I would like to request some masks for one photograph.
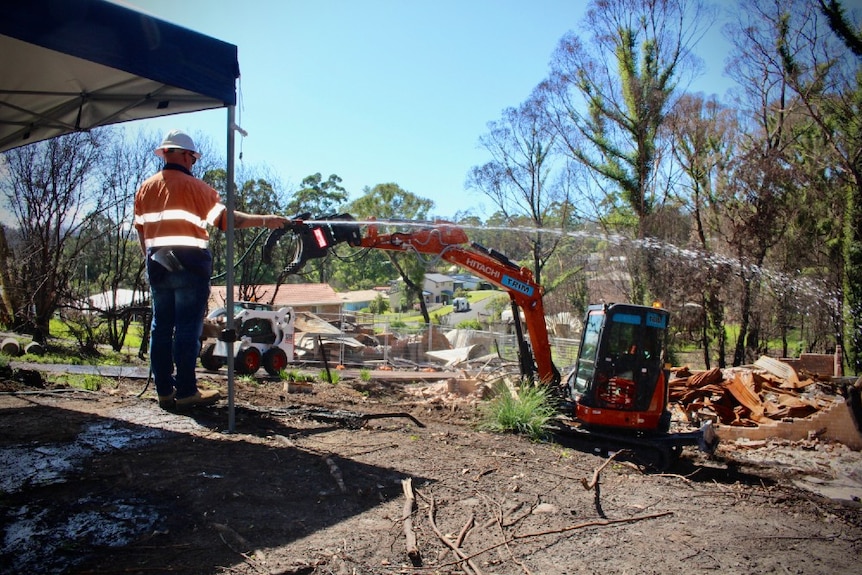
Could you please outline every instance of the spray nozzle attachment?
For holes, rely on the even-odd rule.
[[[329,215],[318,218],[309,223],[304,220],[310,220],[310,214],[305,213],[295,217],[292,222],[283,227],[270,232],[264,247],[262,258],[265,264],[272,264],[272,253],[281,238],[290,231],[294,235],[295,243],[295,249],[292,261],[285,266],[284,274],[297,274],[308,260],[325,257],[332,246],[345,242],[356,247],[361,241],[361,234],[358,225],[350,223],[355,220],[350,214]]]

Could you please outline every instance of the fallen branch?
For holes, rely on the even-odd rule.
[[[407,554],[413,566],[417,567],[422,565],[422,561],[415,534],[412,525],[412,514],[415,501],[411,478],[402,479],[402,487],[405,497],[405,502],[402,513],[402,521],[405,538]]]
[[[250,542],[226,524],[212,523],[213,528],[218,532],[225,544],[238,554],[243,554],[252,549],[254,549]],[[234,543],[239,545],[242,549],[237,549],[230,543],[224,539],[225,535],[232,539]]]
[[[506,528],[514,525],[532,513],[532,507],[528,508],[519,515],[511,518],[527,504],[524,501],[518,502],[506,510],[500,509],[500,513],[499,517],[492,517],[482,526],[487,529],[495,524],[499,524],[502,527]],[[489,502],[493,503],[499,507],[500,506],[496,503],[487,498]]]
[[[471,514],[468,520],[462,528],[455,542],[455,545],[460,548],[468,532],[472,529],[475,524],[475,519],[473,514]]]
[[[616,452],[612,455],[601,465],[595,470],[591,481],[587,482],[586,478],[582,478],[581,481],[583,485],[586,490],[591,490],[597,485],[599,480],[600,474],[604,469],[609,464],[618,456],[627,453],[627,450],[623,450]]]
[[[425,426],[422,422],[409,413],[403,412],[399,412],[395,413],[366,414],[364,414],[360,417],[365,420],[388,418],[405,418],[411,420],[417,427],[424,428]]]
[[[461,565],[462,570],[469,575],[484,575],[479,567],[466,554],[443,534],[440,531],[436,524],[435,513],[435,501],[433,496],[424,498],[429,502],[429,511],[428,513],[429,521],[434,532],[443,543],[452,550],[456,557],[461,560],[456,563]]]
[[[639,516],[623,519],[608,520],[608,519],[586,522],[557,529],[515,535],[510,538],[498,543],[485,548],[468,556],[463,557],[463,561],[469,561],[480,555],[504,546],[518,540],[544,536],[555,534],[560,534],[589,527],[594,527],[625,523],[631,523],[673,515],[673,512],[668,511],[649,515]],[[454,563],[436,566],[439,568],[454,564]]]
[[[595,470],[591,481],[588,482],[585,477],[581,479],[582,484],[586,490],[594,490],[594,502],[597,514],[603,519],[607,519],[601,505],[601,493],[599,480],[601,472],[618,456],[627,452],[627,450],[621,450],[612,455],[601,465]]]
[[[505,539],[506,537],[503,521],[503,513],[501,507],[497,505],[499,512],[497,516],[491,521],[495,521],[502,537]],[[532,573],[526,565],[517,559],[513,551],[507,544],[506,548],[513,562],[517,564],[527,575],[532,575]],[[531,508],[529,512],[533,512]]]
[[[223,543],[232,551],[241,556],[249,566],[257,572],[266,574],[270,571],[264,567],[251,555],[253,547],[249,541],[226,524],[214,523],[211,524],[218,534]],[[244,551],[236,546],[237,545],[249,551]],[[228,541],[230,538],[233,542]]]

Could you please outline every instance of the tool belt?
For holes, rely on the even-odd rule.
[[[183,271],[185,268],[172,248],[168,247],[163,247],[153,250],[149,257],[164,268],[169,272]]]
[[[165,246],[148,250],[147,265],[147,271],[151,282],[157,281],[167,274],[182,271],[189,271],[208,279],[212,274],[212,258],[210,250],[184,246]]]

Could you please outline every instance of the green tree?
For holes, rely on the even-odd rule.
[[[310,214],[312,219],[336,214],[343,206],[348,198],[347,192],[341,185],[341,178],[334,174],[330,175],[328,179],[324,182],[320,173],[316,173],[307,177],[302,181],[301,188],[294,193],[286,208],[286,213],[293,215]],[[309,261],[306,265],[303,275],[314,278],[318,283],[331,283],[334,273],[334,258],[320,258]]]
[[[817,0],[823,14],[827,17],[829,27],[845,44],[853,53],[857,57],[862,58],[862,29],[858,24],[854,26],[851,22],[841,1],[835,0]]]
[[[394,183],[377,184],[371,189],[366,187],[362,196],[351,203],[347,210],[361,220],[374,217],[381,222],[381,233],[388,233],[383,229],[397,227],[401,221],[401,227],[408,226],[407,232],[416,228],[410,223],[426,220],[430,211],[433,207],[433,201],[423,198],[404,190]],[[430,323],[430,317],[422,293],[426,266],[426,260],[414,252],[399,253],[387,251],[386,254],[393,267],[403,281],[407,290],[409,301],[418,301],[425,323]]]
[[[312,217],[317,217],[337,213],[349,198],[345,188],[341,186],[342,178],[332,173],[325,182],[322,178],[321,173],[317,172],[303,179],[299,190],[293,193],[292,197],[286,204],[286,212],[292,215],[295,214],[310,213]]]

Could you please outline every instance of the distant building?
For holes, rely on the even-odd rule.
[[[424,278],[423,293],[427,304],[437,303],[444,304],[450,303],[454,295],[454,286],[455,280],[450,276],[437,273],[426,273]]]
[[[471,274],[453,274],[450,276],[453,280],[454,291],[461,289],[468,290],[474,290],[482,288],[485,286],[490,286],[489,283]]]
[[[264,294],[257,299],[261,303],[272,304],[275,308],[286,307],[293,307],[295,311],[305,311],[317,314],[331,314],[335,315],[340,314],[344,301],[328,284],[311,283],[307,284],[284,284],[278,287],[277,292],[274,284],[258,286],[258,293]],[[227,290],[225,286],[212,286],[209,303],[209,311],[225,306]],[[235,286],[234,295],[234,301],[238,301],[239,290]]]
[[[93,295],[87,298],[88,307],[92,310],[97,311],[112,311],[130,307],[143,306],[149,306],[150,296],[149,291],[143,291],[119,288],[115,291],[108,291]]]
[[[357,311],[370,307],[368,306],[380,296],[386,297],[387,293],[374,289],[368,290],[361,290],[346,292],[341,292],[337,294],[342,301],[342,309],[345,311]]]

